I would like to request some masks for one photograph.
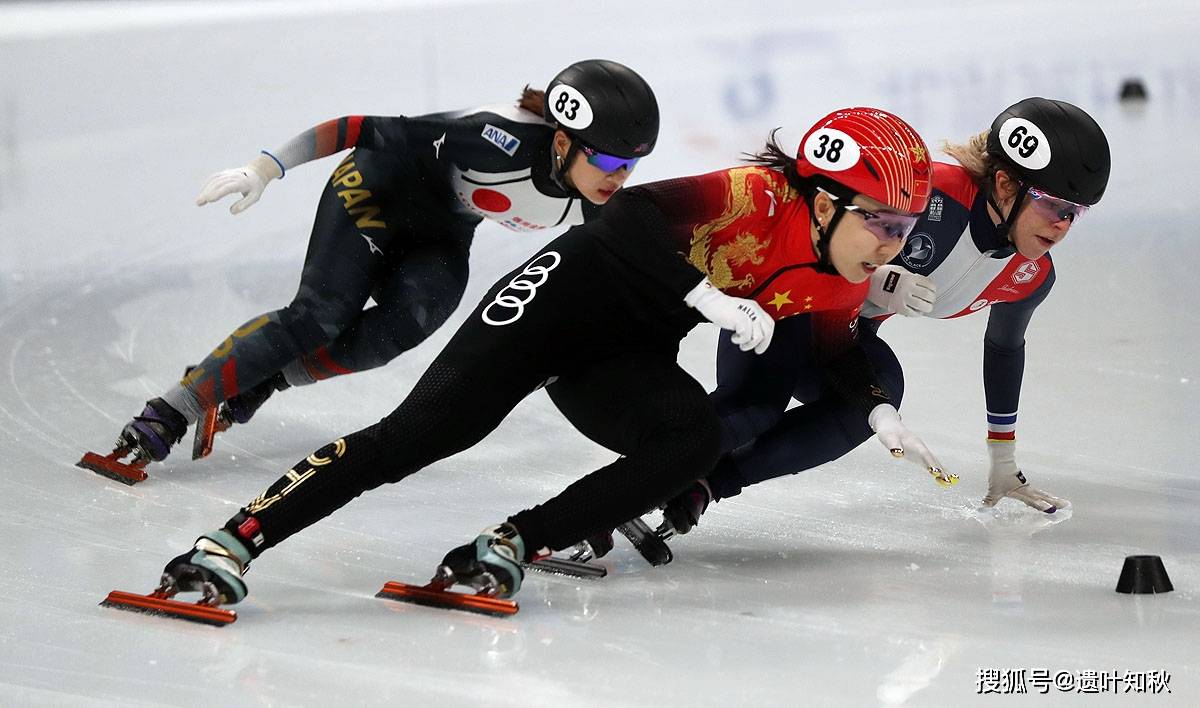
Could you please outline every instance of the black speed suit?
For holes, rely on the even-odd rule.
[[[703,278],[666,239],[662,213],[637,187],[615,196],[598,221],[575,227],[496,283],[397,409],[377,423],[322,448],[295,466],[226,525],[247,542],[255,556],[372,488],[401,479],[438,460],[471,447],[492,431],[523,398],[544,384],[566,418],[590,438],[623,456],[573,483],[553,499],[512,516],[530,554],[543,547],[561,549],[648,511],[709,470],[719,455],[720,425],[703,387],[676,364],[679,341],[700,318],[683,303],[683,296]],[[245,523],[247,513],[257,521],[250,534]]]
[[[426,339],[454,312],[468,279],[468,253],[475,228],[485,217],[521,233],[585,221],[600,209],[556,181],[551,146],[555,128],[530,111],[508,105],[411,117],[351,116],[329,121],[295,138],[280,150],[282,165],[292,166],[349,148],[355,148],[335,169],[320,198],[297,294],[288,306],[258,316],[238,327],[163,398],[190,421],[203,415],[203,411],[281,373],[294,385],[381,366]],[[377,304],[364,309],[371,297]]]

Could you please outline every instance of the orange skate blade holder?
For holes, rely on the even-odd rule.
[[[86,452],[76,465],[81,468],[89,470],[101,475],[130,486],[147,479],[148,475],[144,472],[144,468],[149,461],[145,460],[124,463],[119,460],[130,452],[130,448],[118,448],[108,455],[102,456],[93,452]]]
[[[517,613],[520,607],[516,601],[497,598],[490,596],[452,591],[432,583],[424,586],[418,586],[389,580],[376,595],[377,598],[396,600],[440,608],[455,609],[498,616],[509,616]]]
[[[193,440],[192,459],[196,460],[209,456],[212,452],[215,435],[226,430],[231,426],[229,422],[220,417],[218,407],[214,406],[206,409],[204,416],[198,421]]]
[[[205,604],[173,600],[159,590],[146,595],[114,590],[99,604],[102,606],[166,617],[191,621],[217,626],[223,626],[233,623],[237,618],[236,612]]]

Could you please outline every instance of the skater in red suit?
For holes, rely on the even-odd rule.
[[[485,217],[520,233],[585,222],[622,187],[638,160],[654,150],[660,115],[653,91],[639,75],[617,62],[588,59],[565,68],[543,92],[526,88],[518,103],[413,117],[348,116],[322,123],[241,167],[213,175],[196,201],[205,205],[237,192],[244,196],[229,209],[236,215],[256,202],[270,182],[300,164],[352,149],[334,171],[320,199],[297,295],[286,307],[254,317],[237,328],[176,385],[154,399],[122,431],[118,445],[139,461],[164,459],[190,426],[219,404],[223,423],[245,423],[276,390],[378,367],[429,337],[456,308],[467,281],[469,247],[476,227]],[[363,309],[370,297],[378,304]]]
[[[856,108],[832,112],[807,131],[796,159],[771,142],[755,164],[630,188],[613,198],[599,219],[569,230],[495,284],[398,408],[375,425],[327,444],[299,463],[217,530],[165,566],[169,591],[210,588],[225,602],[236,602],[246,594],[242,573],[249,561],[374,487],[396,482],[483,439],[527,395],[543,386],[572,425],[622,457],[574,482],[554,498],[513,515],[446,555],[437,578],[505,597],[517,592],[523,576],[522,564],[548,551],[563,549],[664,502],[709,469],[719,456],[720,423],[702,386],[676,363],[679,341],[696,324],[705,319],[733,332],[731,341],[744,351],[766,352],[776,320],[808,312],[820,334],[821,354],[835,385],[871,419],[895,455],[907,447],[918,464],[942,478],[949,477],[922,443],[900,422],[856,341],[854,326],[873,272],[897,254],[928,200],[931,174],[926,145],[907,123],[878,109]]]

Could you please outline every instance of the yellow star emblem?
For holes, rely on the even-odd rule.
[[[914,159],[917,163],[926,161],[927,157],[925,148],[920,146],[913,146],[910,148],[914,155]]]
[[[777,313],[785,305],[794,302],[789,298],[791,290],[780,293],[776,292],[774,298],[768,302],[769,304],[775,306]]]

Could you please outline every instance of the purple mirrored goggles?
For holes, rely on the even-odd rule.
[[[912,231],[919,220],[920,215],[915,215],[891,212],[874,212],[855,205],[841,207],[846,211],[855,213],[862,217],[866,228],[879,240],[884,242],[905,240]]]
[[[580,151],[584,154],[588,163],[606,173],[613,173],[623,168],[631,172],[640,158],[628,158],[611,155],[600,151],[579,141],[578,146]]]
[[[1073,223],[1088,211],[1089,206],[1076,203],[1056,197],[1038,188],[1030,187],[1027,191],[1029,202],[1037,212],[1052,223],[1056,223],[1065,219]]]

